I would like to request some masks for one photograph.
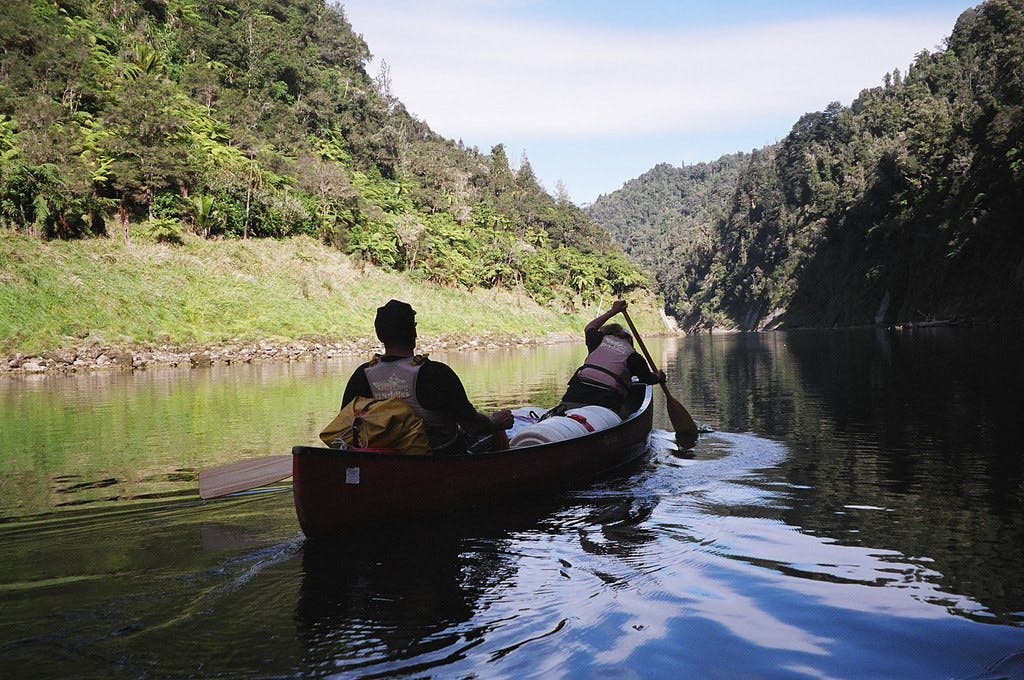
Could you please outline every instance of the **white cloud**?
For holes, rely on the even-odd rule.
[[[444,6],[417,3],[400,9],[372,3],[349,12],[356,31],[364,33],[373,53],[389,63],[393,92],[416,115],[446,136],[494,139],[525,135],[589,137],[718,130],[763,116],[795,115],[824,108],[832,99],[848,103],[862,88],[881,83],[883,74],[897,67],[903,71],[920,49],[934,49],[952,25],[938,19],[839,17],[832,19],[746,26],[711,32],[613,30],[569,25],[504,21],[465,12],[444,12]]]
[[[802,114],[823,109],[833,100],[848,105],[862,89],[881,84],[885,73],[906,68],[920,50],[934,51],[950,32],[959,10],[956,0],[788,4],[769,11],[758,4],[682,2],[540,2],[536,0],[437,0],[427,3],[404,0],[348,0],[343,7],[356,32],[363,34],[377,61],[368,67],[373,76],[383,59],[389,65],[393,93],[416,115],[440,134],[486,150],[503,141],[514,161],[525,150],[539,179],[550,190],[561,180],[576,202],[588,202],[660,163],[710,161],[726,153],[762,147],[781,139]],[[761,17],[787,11],[789,19],[757,20],[754,9]],[[540,18],[540,11],[559,13],[558,20]],[[725,23],[738,15],[745,24]],[[733,13],[715,14],[723,6]]]

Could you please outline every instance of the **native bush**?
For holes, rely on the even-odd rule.
[[[540,299],[555,300],[554,286],[605,286],[607,271],[583,258],[572,283],[564,276],[565,264],[549,252],[544,265],[527,270],[540,251],[559,248],[600,258],[618,253],[603,230],[568,201],[544,193],[525,158],[515,172],[500,143],[488,155],[437,135],[390,94],[386,78],[373,79],[365,71],[370,49],[347,22],[341,7],[319,0],[263,3],[264,12],[239,12],[232,3],[123,1],[113,2],[8,2],[0,16],[0,74],[0,223],[40,238],[80,238],[105,233],[105,224],[119,224],[119,235],[151,234],[174,242],[176,230],[188,229],[205,238],[285,237],[308,234],[381,268],[404,271],[443,285],[469,287],[528,286]],[[615,268],[616,276],[631,277],[627,269]]]
[[[184,233],[182,224],[178,219],[167,217],[158,217],[147,220],[133,230],[133,234],[147,241],[175,245],[181,245],[184,241]]]
[[[365,219],[349,230],[347,246],[347,252],[370,262],[387,270],[399,270],[404,268],[404,262],[401,243],[392,225],[382,220],[370,219]]]

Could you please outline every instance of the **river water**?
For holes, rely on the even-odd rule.
[[[0,678],[359,677],[516,678],[1024,678],[1024,463],[1018,427],[1024,364],[1020,338],[991,330],[919,329],[902,331],[799,332],[653,339],[647,344],[670,376],[669,388],[699,422],[714,427],[687,456],[674,450],[660,393],[649,453],[635,466],[598,482],[496,516],[483,514],[325,545],[306,543],[296,521],[288,484],[203,503],[197,496],[197,470],[239,459],[287,452],[293,444],[312,443],[335,409],[356,360],[61,376],[0,377]],[[568,345],[434,356],[453,364],[481,408],[554,403],[583,353]]]

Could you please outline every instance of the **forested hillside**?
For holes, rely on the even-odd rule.
[[[864,90],[848,108],[835,103],[801,118],[782,142],[742,158],[728,157],[717,163],[680,169],[656,168],[615,194],[599,198],[588,212],[609,227],[636,259],[654,266],[670,309],[687,328],[720,327],[742,329],[916,322],[938,320],[1021,318],[1024,309],[1024,0],[991,0],[961,15],[943,51],[920,53],[906,73],[888,72],[882,85]],[[739,161],[744,164],[730,192],[723,192],[724,169]],[[668,205],[676,206],[671,217],[656,215]],[[693,182],[706,172],[707,182]]]
[[[243,238],[309,235],[384,269],[408,272],[422,280],[448,286],[520,288],[540,303],[573,306],[602,293],[619,295],[649,284],[599,226],[568,201],[552,198],[538,183],[525,157],[513,167],[499,143],[486,154],[436,135],[391,95],[386,69],[373,79],[366,71],[370,50],[337,7],[320,0],[0,0],[0,227],[45,239],[119,238],[179,243],[186,238]]]
[[[680,298],[678,287],[680,282],[696,275],[696,270],[682,271],[680,265],[695,263],[690,254],[696,250],[710,248],[715,236],[712,226],[725,216],[728,203],[735,191],[740,174],[749,165],[750,155],[741,153],[722,157],[714,162],[678,167],[663,163],[624,185],[622,189],[608,196],[600,196],[586,212],[608,230],[633,260],[655,274],[659,292],[664,296],[670,315],[678,312],[673,303]]]

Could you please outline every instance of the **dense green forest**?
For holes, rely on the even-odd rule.
[[[373,78],[365,71],[371,51],[346,19],[342,7],[319,0],[0,0],[0,228],[44,239],[107,238],[181,243],[187,237],[204,239],[311,236],[375,266],[445,286],[519,289],[541,303],[572,309],[600,295],[621,295],[650,288],[647,278],[597,224],[566,199],[552,197],[539,184],[525,156],[513,166],[499,143],[486,154],[435,134],[391,94],[386,68]]]
[[[736,328],[822,327],[977,319],[1024,318],[1024,16],[1023,0],[991,0],[962,14],[942,51],[920,53],[905,74],[896,70],[884,75],[883,85],[862,91],[848,108],[836,103],[801,118],[781,142],[748,155],[728,156],[714,163],[678,168],[659,166],[613,194],[600,197],[587,211],[613,233],[631,256],[654,271],[670,311],[688,328]]]
[[[696,276],[698,261],[691,256],[699,244],[704,251],[710,252],[714,242],[713,226],[726,215],[728,204],[735,191],[739,177],[750,161],[750,154],[726,155],[714,162],[680,167],[662,163],[637,178],[626,183],[623,188],[609,195],[599,197],[587,210],[588,214],[605,227],[632,259],[639,262],[656,276],[658,292],[665,298],[669,313],[677,313],[681,282],[689,280]]]

